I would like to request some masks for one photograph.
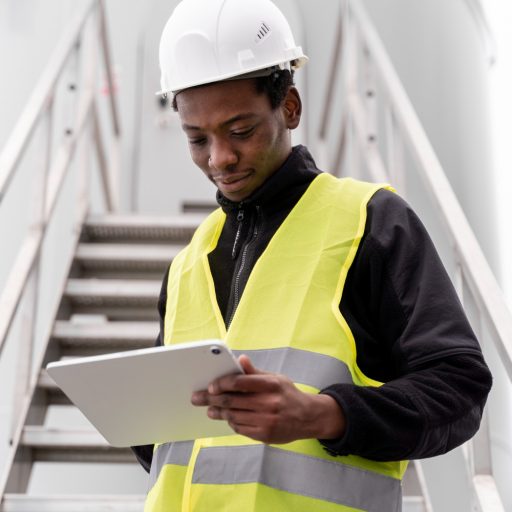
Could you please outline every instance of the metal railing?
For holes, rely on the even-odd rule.
[[[92,194],[90,173],[93,168],[91,156],[95,154],[106,211],[117,211],[119,203],[119,185],[114,164],[120,160],[115,155],[119,151],[120,127],[112,74],[103,0],[90,0],[69,25],[39,80],[34,87],[32,94],[0,157],[0,215],[6,215],[2,208],[12,191],[25,157],[36,146],[38,164],[30,166],[30,182],[34,189],[33,211],[26,231],[0,295],[0,363],[7,345],[16,344],[19,361],[15,377],[9,438],[0,442],[7,444],[7,457],[0,462],[0,502],[5,486],[5,479],[17,447],[40,367],[34,364],[34,343],[39,312],[38,307],[41,295],[40,280],[43,246],[47,240],[50,223],[55,221],[56,215],[73,216],[76,220],[76,227],[70,235],[72,247],[76,245],[82,224],[90,208]],[[103,55],[104,70],[109,89],[107,115],[112,123],[108,149],[101,131],[99,90],[97,72],[99,52]],[[58,205],[66,191],[65,182],[73,170],[77,173],[78,189],[71,200],[75,211],[62,210]],[[11,335],[15,319],[22,314],[21,327],[15,337]],[[67,271],[59,283],[52,283],[58,294],[64,290]],[[55,311],[47,321],[48,331],[44,337],[48,340]],[[54,105],[62,100],[64,108],[57,113]],[[54,127],[59,123],[63,124],[61,132],[56,133]],[[71,266],[72,252],[65,266]],[[63,114],[65,120],[56,118],[58,113]]]
[[[429,205],[430,211],[437,212],[437,220],[448,243],[443,260],[450,265],[455,286],[466,309],[471,323],[482,344],[491,343],[498,353],[507,376],[512,382],[512,317],[500,289],[431,145],[381,41],[360,0],[342,0],[323,114],[319,132],[319,151],[323,168],[339,170],[350,169],[350,174],[380,182],[390,182],[414,205],[412,194],[408,194],[408,185],[414,180],[414,188]],[[469,492],[472,511],[504,511],[493,476],[489,430],[489,419],[486,411],[479,434],[471,441],[454,452],[452,459],[456,461],[458,476],[465,479],[467,496]],[[432,474],[431,464],[416,463],[429,508],[438,489]],[[330,116],[336,109],[332,107],[341,93],[343,97],[342,117],[335,120]],[[329,147],[336,147],[335,155],[329,154]]]

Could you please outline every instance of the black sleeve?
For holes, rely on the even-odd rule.
[[[159,322],[160,327],[158,335],[155,342],[155,346],[163,345],[164,333],[164,322],[167,298],[167,285],[169,272],[168,268],[163,279],[158,302]],[[131,448],[142,467],[149,473],[151,465],[153,454],[154,445],[150,444],[151,445],[132,446]]]
[[[393,193],[383,190],[377,193],[369,203],[366,230],[357,255],[348,275],[340,308],[356,339],[358,365],[365,375],[386,384],[377,388],[335,384],[322,391],[336,399],[346,415],[347,429],[342,439],[321,442],[332,452],[340,455],[353,454],[376,460],[392,460],[421,458],[442,454],[470,438],[477,430],[492,378],[482,356],[480,348],[448,276],[422,223],[406,203]]]

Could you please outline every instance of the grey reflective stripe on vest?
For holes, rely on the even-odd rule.
[[[219,485],[226,484],[259,483],[275,489],[351,507],[370,512],[395,512],[401,510],[401,484],[400,480],[338,462],[320,459],[265,445],[247,445],[249,446],[215,447],[202,448],[199,452],[193,474],[193,483]],[[159,446],[155,454],[151,468],[150,485],[154,485],[164,464],[176,464],[176,452],[173,446],[190,444],[190,449],[193,443],[173,443]]]
[[[259,483],[277,489],[295,494],[314,498],[371,512],[394,512],[400,509],[401,499],[401,484],[399,480],[337,462],[320,459],[264,445],[251,445],[245,446],[204,448],[199,452],[193,476],[193,483],[208,484],[218,484]]]
[[[182,466],[187,466],[190,460],[194,442],[192,441],[180,442],[168,443],[158,446],[154,452],[150,470],[149,484],[150,488],[156,483],[161,470],[164,465],[171,464]]]
[[[245,354],[250,357],[255,366],[266,371],[283,374],[289,377],[293,382],[309,385],[319,390],[336,383],[353,383],[352,376],[346,364],[336,358],[322,354],[288,347],[284,348],[260,350],[233,351],[235,355]]]

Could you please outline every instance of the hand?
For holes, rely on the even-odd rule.
[[[210,418],[227,421],[233,430],[237,433],[268,444],[279,444],[307,438],[326,439],[342,437],[345,427],[345,420],[341,408],[333,398],[327,395],[305,393],[299,390],[287,376],[264,372],[254,367],[248,356],[242,355],[238,360],[245,373],[225,376],[212,382],[206,390],[193,393],[192,403],[197,406],[208,406],[207,414]]]

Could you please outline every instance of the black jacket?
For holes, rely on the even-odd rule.
[[[380,189],[369,202],[365,232],[355,259],[348,274],[340,305],[341,312],[348,323],[356,341],[358,366],[366,375],[385,384],[376,388],[334,383],[322,391],[335,399],[343,409],[347,422],[346,434],[340,439],[320,442],[334,455],[352,454],[381,461],[430,457],[444,453],[468,439],[477,431],[492,378],[448,276],[422,223],[408,205],[397,194]],[[277,229],[319,172],[306,147],[298,146],[279,170],[273,175],[249,198],[241,203],[233,203],[217,193],[217,200],[228,216],[218,244],[209,257],[218,303],[225,320],[229,324],[251,270]],[[165,315],[167,274],[163,281],[159,304],[161,331],[157,343],[163,339],[163,319]],[[138,459],[148,471],[151,462],[152,446],[134,448]]]

